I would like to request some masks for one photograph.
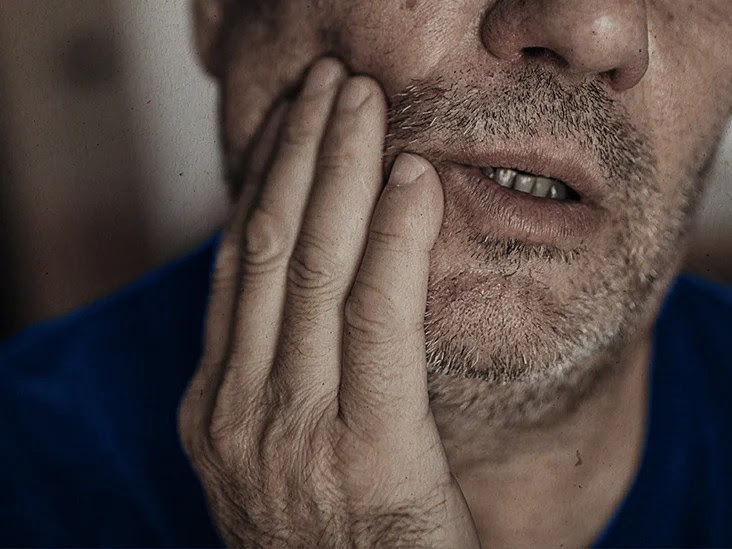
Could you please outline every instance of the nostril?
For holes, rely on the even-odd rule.
[[[569,66],[568,62],[563,57],[547,47],[526,47],[522,49],[523,57],[528,60],[547,62],[561,68],[565,68]]]
[[[620,73],[618,69],[611,69],[600,74],[600,77],[604,79],[604,80],[612,85],[612,84],[618,80]]]
[[[540,47],[526,47],[522,49],[522,51],[525,57],[533,59],[539,59],[548,55],[552,53],[548,48]]]
[[[499,61],[510,63],[528,63],[551,67],[568,76],[573,82],[590,75],[602,78],[617,92],[633,87],[643,78],[648,62],[648,30],[645,0],[493,0],[491,9],[487,11],[482,24],[481,39],[485,48]]]

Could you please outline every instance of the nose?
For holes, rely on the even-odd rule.
[[[482,29],[482,39],[485,46],[493,55],[503,60],[552,59],[570,73],[598,74],[607,79],[613,88],[619,91],[631,88],[640,82],[648,68],[648,36],[645,0],[497,0],[485,17]]]

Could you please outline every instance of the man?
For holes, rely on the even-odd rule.
[[[727,435],[732,415],[726,396],[732,384],[725,328],[732,319],[731,291],[678,273],[689,229],[717,143],[732,109],[732,5],[726,0],[397,0],[287,2],[196,0],[196,42],[204,67],[220,81],[222,127],[234,212],[220,240],[93,308],[32,330],[1,348],[9,388],[3,389],[5,475],[13,501],[2,510],[0,525],[8,543],[194,545],[222,542],[232,546],[297,547],[395,546],[430,547],[732,544],[732,446]],[[183,445],[200,481],[208,510],[174,439],[175,408],[191,375],[177,418]],[[204,302],[207,306],[203,349],[198,348]]]

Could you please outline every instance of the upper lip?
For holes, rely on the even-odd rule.
[[[607,197],[606,187],[599,172],[599,167],[593,167],[582,154],[575,150],[559,149],[555,145],[544,148],[537,148],[535,143],[528,147],[525,143],[517,146],[465,147],[457,154],[444,153],[443,159],[460,164],[479,167],[507,168],[555,179],[564,182],[579,194],[583,202],[587,202],[600,206]]]

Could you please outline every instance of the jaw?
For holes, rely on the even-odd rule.
[[[432,251],[425,320],[425,336],[431,401],[448,429],[451,422],[465,421],[480,429],[523,428],[559,421],[583,403],[603,379],[615,371],[613,366],[631,349],[639,345],[639,337],[650,337],[650,330],[668,285],[679,269],[690,216],[678,213],[689,209],[682,192],[673,204],[646,202],[610,216],[597,237],[573,255],[563,247],[524,246],[520,241],[507,248],[505,239],[499,238],[487,243],[471,236],[477,232],[453,202],[446,188],[443,227]]]

